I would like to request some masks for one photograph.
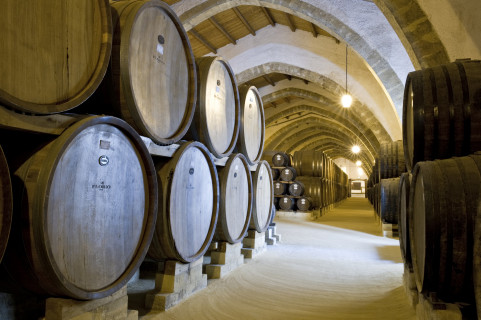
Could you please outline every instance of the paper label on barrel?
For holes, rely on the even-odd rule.
[[[287,203],[288,201],[288,199],[286,198],[284,198],[284,202]]]
[[[163,45],[159,44],[157,44],[157,52],[161,55],[163,55],[164,50],[163,49]]]
[[[302,199],[301,202],[303,204],[305,204],[305,199]]]
[[[296,190],[299,188],[297,187],[299,186],[295,185],[292,187]]]

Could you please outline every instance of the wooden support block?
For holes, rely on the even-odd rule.
[[[276,229],[277,231],[275,224],[270,226],[269,226],[267,231],[266,232],[265,240],[268,245],[276,245],[280,240],[280,235],[276,234]]]
[[[436,300],[419,294],[419,301],[416,307],[416,314],[419,320],[462,320],[463,318],[460,308],[454,304],[450,304],[432,300]]]
[[[242,246],[241,242],[235,244],[231,244],[226,242],[219,242],[219,246],[217,250],[211,252],[211,261],[212,263],[206,266],[206,271],[208,279],[218,279],[224,276],[244,263],[244,257],[241,252]]]
[[[48,298],[46,301],[46,307],[45,320],[80,320],[103,319],[127,319],[128,315],[128,303],[127,288],[124,287],[110,296],[96,300],[82,301],[70,299],[56,298]]]
[[[245,259],[252,259],[262,253],[266,251],[267,247],[265,240],[265,232],[259,233],[254,230],[249,230],[247,237],[243,239],[243,247],[241,251]]]
[[[146,294],[145,305],[148,309],[160,311],[164,311],[180,302],[192,294],[207,287],[207,275],[203,274],[203,259],[201,258],[191,263],[185,264],[178,261],[170,260],[159,264],[158,272],[155,277],[155,292]]]

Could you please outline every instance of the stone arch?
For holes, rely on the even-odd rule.
[[[328,78],[312,71],[281,63],[266,63],[244,71],[236,75],[238,83],[241,84],[260,76],[274,72],[282,73],[308,80],[335,96],[341,96],[344,92],[344,88],[335,82]],[[378,114],[375,116],[369,107],[359,101],[355,100],[351,109],[357,112],[368,118],[372,131],[377,135],[383,134],[387,131],[393,141],[401,138],[401,128],[399,120],[393,113],[390,119],[388,114]],[[293,94],[303,97],[308,97],[312,100],[322,101],[327,103],[334,104],[334,102],[318,94],[308,92],[304,90],[290,89]],[[289,91],[283,91],[263,96],[263,102],[267,103],[289,93]]]

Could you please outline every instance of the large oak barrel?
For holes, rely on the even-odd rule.
[[[280,170],[280,180],[283,181],[292,181],[296,178],[297,174],[296,170],[292,167],[285,167]]]
[[[299,175],[306,176],[327,177],[327,163],[328,159],[326,155],[322,151],[308,150],[294,152],[293,157],[293,167],[295,168]]]
[[[412,177],[411,173],[403,173],[400,178],[399,187],[399,196],[398,200],[399,202],[398,208],[399,212],[399,219],[398,223],[399,237],[401,253],[404,263],[412,273],[413,270],[410,247],[409,225],[409,221],[411,218],[408,211],[409,205],[409,200],[411,184]]]
[[[475,299],[476,306],[478,319],[481,319],[481,203],[477,209],[477,214],[475,218],[474,225],[474,233],[473,262],[473,279]],[[481,200],[481,193],[479,196]]]
[[[298,198],[296,202],[296,204],[297,208],[301,211],[309,211],[312,207],[312,199],[309,197],[303,196],[299,198]]]
[[[257,165],[256,170],[253,175],[254,205],[252,213],[252,217],[250,223],[249,228],[254,229],[258,232],[263,232],[267,230],[271,219],[273,200],[274,196],[273,191],[273,184],[271,170],[269,165],[266,160],[261,160]]]
[[[401,140],[392,142],[386,143],[381,144],[380,149],[379,156],[379,160],[380,164],[378,168],[379,172],[379,179],[386,179],[398,177],[406,170],[403,146],[403,141]]]
[[[318,177],[304,176],[299,176],[295,179],[304,186],[304,190],[303,195],[310,198],[311,202],[311,208],[324,208],[327,204],[325,201],[327,191],[325,186],[326,182],[321,180],[323,179]]]
[[[409,231],[413,268],[417,287],[419,292],[436,292],[439,299],[445,302],[459,302],[472,303],[474,299],[473,286],[473,224],[480,198],[481,184],[481,154],[472,156],[433,161],[419,162],[415,166],[412,178],[409,209]]]
[[[285,195],[279,198],[279,204],[280,209],[288,211],[296,209],[296,199],[290,196],[286,195]]]
[[[24,1],[4,0],[2,4],[2,19],[0,19],[0,37],[2,41],[0,52],[0,104],[25,112],[37,114],[50,114],[69,110],[81,104],[97,89],[106,72],[112,48],[112,25],[108,0],[90,0]]]
[[[274,191],[274,195],[281,195],[286,194],[288,186],[287,184],[279,181],[274,181],[273,184]]]
[[[289,184],[289,194],[293,196],[299,196],[303,195],[304,191],[304,185],[299,181],[294,181],[293,183]]]
[[[219,57],[203,57],[196,59],[198,74],[198,101],[193,122],[189,131],[188,138],[200,141],[208,148],[215,157],[220,158],[228,156],[233,150],[238,139],[240,123],[240,104],[238,88],[234,73],[227,61]]]
[[[276,152],[272,157],[272,162],[275,167],[283,167],[290,166],[291,164],[291,162],[290,155],[286,153],[282,152]]]
[[[191,124],[194,115],[197,96],[197,78],[194,58],[188,37],[179,19],[166,3],[156,0],[149,1],[115,1],[111,2],[114,19],[114,37],[112,55],[111,74],[105,79],[110,81],[114,114],[124,119],[137,129],[139,133],[148,137],[158,144],[169,144],[177,142],[185,135]]]
[[[414,166],[418,161],[439,159],[467,155],[481,149],[481,60],[466,60],[408,73],[404,94],[403,113],[403,132],[404,150],[407,169],[411,171]]]
[[[240,129],[237,144],[237,150],[246,156],[246,158],[250,165],[256,164],[262,158],[265,135],[265,123],[264,110],[261,96],[256,87],[252,86],[242,86],[239,88],[240,100],[240,106],[241,116]]]
[[[170,160],[158,159],[156,165],[159,184],[159,206],[157,223],[154,236],[148,253],[151,258],[158,261],[169,259],[178,260],[182,262],[191,262],[201,258],[208,248],[215,233],[219,207],[219,186],[217,170],[212,158],[206,147],[198,141],[183,143]]]
[[[382,179],[380,185],[380,217],[382,222],[392,224],[398,224],[398,220],[399,190],[399,182],[400,178],[392,178],[390,179]]]
[[[253,200],[253,188],[251,175],[248,162],[243,154],[238,153],[230,156],[225,167],[218,167],[218,172],[221,194],[220,192],[219,215],[215,234],[214,236],[216,240],[227,241],[233,244],[242,240],[247,231],[251,217]]]
[[[6,249],[9,236],[10,232],[12,216],[12,189],[9,170],[7,162],[2,149],[0,146],[0,262],[1,262]]]
[[[72,125],[53,141],[30,152],[31,155],[16,165],[13,178],[14,192],[14,219],[9,243],[3,261],[8,272],[18,284],[33,292],[57,296],[66,296],[78,299],[94,299],[108,296],[124,286],[137,270],[146,255],[154,231],[157,207],[157,183],[152,159],[139,135],[124,121],[111,117],[89,117]],[[21,146],[17,146],[20,152],[28,151]]]

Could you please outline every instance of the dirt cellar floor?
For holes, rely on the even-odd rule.
[[[230,319],[273,319],[277,320],[286,319],[400,319],[405,320],[416,319],[415,310],[409,306],[402,282],[403,267],[398,240],[390,238],[382,237],[380,225],[375,221],[372,207],[366,198],[349,198],[317,220],[311,221],[304,217],[276,216],[277,234],[281,234],[281,242],[274,246],[268,246],[267,251],[250,262],[243,265],[219,280],[210,280],[206,289],[200,291],[166,312],[143,315],[141,319],[193,319],[197,320]]]

